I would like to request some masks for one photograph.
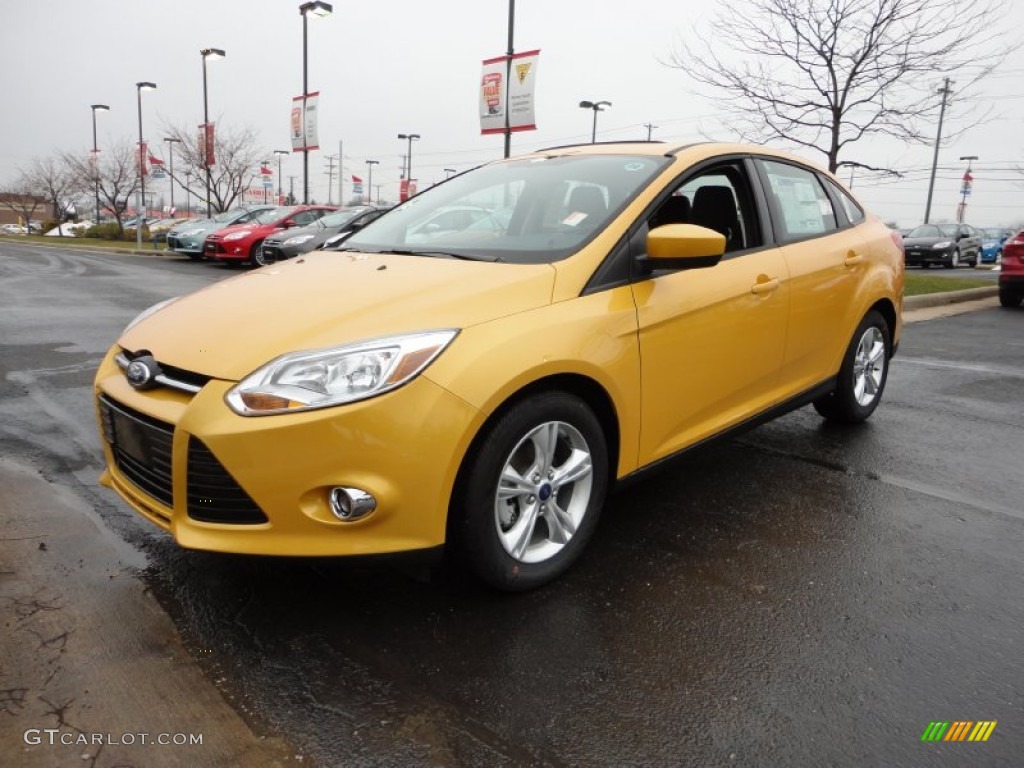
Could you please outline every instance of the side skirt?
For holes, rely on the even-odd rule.
[[[700,450],[734,438],[742,434],[812,402],[816,399],[834,391],[838,377],[833,376],[821,383],[763,412],[712,436],[706,438],[677,452],[638,469],[616,481],[614,487],[616,491],[629,486],[647,477],[649,473],[658,472],[675,463],[683,457]]]

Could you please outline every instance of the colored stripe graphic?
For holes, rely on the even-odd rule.
[[[970,741],[975,742],[988,741],[998,721],[931,721],[921,735],[921,742],[935,742],[939,741],[956,742]]]

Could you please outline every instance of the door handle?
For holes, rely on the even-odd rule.
[[[756,295],[764,295],[774,291],[780,286],[780,280],[777,278],[769,278],[762,280],[758,280],[751,288],[751,292]]]
[[[858,254],[850,252],[844,260],[844,265],[848,267],[852,267],[857,265],[861,263],[864,259],[863,255]]]

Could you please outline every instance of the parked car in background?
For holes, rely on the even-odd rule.
[[[1024,299],[1024,229],[1011,236],[1002,245],[1002,258],[998,283],[1000,304],[1004,307],[1018,307]]]
[[[253,221],[255,217],[264,211],[274,209],[274,205],[255,205],[246,207],[232,209],[218,214],[211,218],[189,220],[174,227],[167,234],[167,249],[186,255],[194,261],[204,258],[204,242],[207,235],[215,230],[234,225],[247,223]]]
[[[262,211],[249,223],[235,225],[212,232],[207,235],[204,245],[204,253],[207,258],[237,263],[265,264],[262,251],[266,238],[283,230],[289,230],[307,226],[328,213],[338,210],[332,206],[284,206]]]
[[[384,211],[367,205],[340,209],[325,215],[307,226],[289,230],[268,236],[265,240],[260,255],[261,263],[270,263],[294,257],[314,250],[336,235],[354,231],[380,216]]]
[[[980,259],[980,263],[999,263],[1001,260],[1003,243],[1014,233],[1010,230],[999,228],[985,228],[981,230],[982,236],[982,245]]]
[[[971,226],[964,224],[922,224],[910,231],[904,238],[905,265],[926,268],[936,264],[948,269],[956,268],[964,264],[976,266],[980,257],[981,245],[981,234]]]
[[[0,233],[12,235],[27,234],[28,230],[23,226],[11,223],[7,223],[0,226]]]
[[[716,438],[725,438],[807,403],[834,423],[861,423],[879,406],[901,330],[904,264],[898,236],[861,206],[835,177],[791,155],[739,144],[605,143],[553,149],[480,166],[424,191],[348,237],[341,251],[317,251],[152,307],[129,324],[102,361],[94,383],[106,470],[100,480],[186,548],[234,553],[318,556],[392,554],[450,547],[487,583],[505,590],[530,589],[558,577],[581,555],[597,524],[609,487]],[[507,207],[494,226],[437,232],[422,247],[409,241],[441,211]],[[741,455],[726,459],[743,478]]]
[[[190,220],[183,217],[177,218],[167,218],[158,220],[153,222],[148,225],[148,229],[151,239],[155,242],[164,242],[170,230],[179,225]]]

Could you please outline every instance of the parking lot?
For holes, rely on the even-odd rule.
[[[808,407],[736,439],[703,451],[613,495],[593,543],[577,568],[549,587],[516,596],[498,595],[446,568],[432,573],[382,564],[238,557],[182,551],[94,483],[102,463],[91,398],[91,377],[106,347],[128,320],[147,305],[232,275],[231,270],[176,259],[77,253],[5,243],[0,243],[0,303],[3,313],[0,391],[0,459],[41,473],[47,495],[5,493],[4,503],[30,521],[33,507],[62,497],[69,514],[88,514],[119,565],[113,570],[151,594],[173,622],[174,639],[161,646],[173,667],[135,665],[124,687],[151,686],[150,674],[194,676],[195,689],[227,702],[240,719],[222,726],[268,764],[411,766],[827,765],[854,766],[1016,765],[1024,738],[1024,677],[1018,659],[1024,621],[1019,453],[1024,441],[1024,311],[993,309],[907,325],[881,407],[868,423],[854,429],[827,425]],[[60,718],[82,729],[97,710],[118,713],[123,731],[147,728],[147,715],[83,690],[54,700],[41,681],[6,718],[25,765],[83,764],[78,753],[20,744],[21,729],[59,724],[36,700],[68,701]],[[921,743],[921,734],[935,720],[993,720],[999,723],[986,743]],[[180,765],[181,752],[143,752],[123,746],[106,750],[94,764]],[[7,573],[5,627],[11,638],[29,637],[33,618],[14,613],[13,576]],[[61,668],[87,666],[93,653],[82,632],[65,638]],[[104,622],[118,622],[117,590],[110,589],[110,604],[95,603]],[[7,667],[1,689],[20,689],[17,668]],[[223,720],[207,722],[212,745]],[[192,750],[189,764],[214,764]]]

